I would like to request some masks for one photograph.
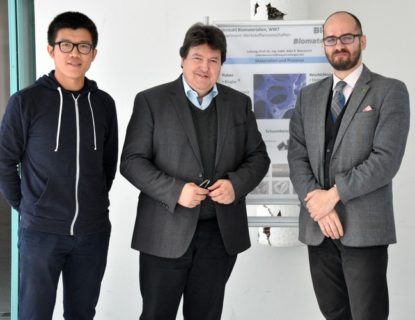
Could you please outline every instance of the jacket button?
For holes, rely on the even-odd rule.
[[[201,178],[203,177],[203,174],[201,173],[199,173],[198,177]]]

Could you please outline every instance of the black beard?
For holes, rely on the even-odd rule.
[[[347,59],[339,62],[335,62],[331,60],[329,56],[326,53],[326,56],[329,62],[334,69],[340,71],[344,71],[349,70],[355,67],[358,63],[360,59],[361,53],[360,51],[358,55],[359,56],[354,57],[356,58],[352,60],[351,59]],[[341,50],[334,53],[342,52],[346,52],[350,54],[351,53],[345,50]]]

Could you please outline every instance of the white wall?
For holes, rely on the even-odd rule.
[[[37,72],[40,76],[54,67],[46,52],[46,32],[48,24],[56,14],[68,10],[77,10],[85,13],[95,21],[99,32],[98,55],[88,75],[98,82],[99,87],[109,92],[116,100],[119,120],[120,142],[122,147],[126,127],[131,113],[134,96],[139,91],[157,84],[175,79],[180,73],[180,59],[178,51],[188,26],[208,16],[215,20],[246,20],[250,19],[249,0],[208,0],[144,1],[74,0],[70,3],[50,0],[36,0]],[[316,304],[309,275],[306,250],[304,246],[289,248],[269,248],[256,244],[256,230],[251,230],[253,246],[250,250],[240,255],[228,285],[223,316],[225,320],[279,319],[290,320],[315,320],[322,319]],[[404,0],[357,1],[313,0],[309,7],[309,19],[323,19],[331,12],[342,9],[352,11],[361,19],[364,30],[368,37],[368,47],[364,54],[364,60],[370,69],[376,72],[401,79],[407,84],[414,102],[415,82],[412,75],[414,68],[412,62],[414,49],[413,34],[415,24],[412,15],[415,5]],[[129,248],[135,216],[137,191],[118,173],[111,192],[111,217],[113,228],[108,265],[97,310],[97,320],[118,319],[137,319],[141,308],[138,278],[138,253]],[[412,236],[415,224],[410,200],[415,186],[415,177],[411,165],[415,162],[413,129],[411,131],[406,156],[394,185],[398,243],[390,248],[389,280],[391,307],[391,320],[409,320],[414,318],[415,310],[413,289],[415,285],[415,253]],[[58,299],[55,319],[61,319],[62,307]]]

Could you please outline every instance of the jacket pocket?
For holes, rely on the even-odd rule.
[[[56,220],[68,220],[74,215],[75,209],[75,182],[73,177],[49,177],[47,181],[45,188],[37,202],[34,205],[34,216]]]

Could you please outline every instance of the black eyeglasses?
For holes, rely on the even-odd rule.
[[[86,55],[90,53],[93,48],[94,47],[90,44],[86,43],[74,43],[67,41],[58,41],[60,42],[55,42],[54,45],[58,45],[62,53],[71,53],[75,47],[76,47],[79,53]]]
[[[358,37],[362,36],[362,34],[345,34],[338,37],[334,36],[330,36],[323,38],[323,42],[325,46],[333,46],[337,44],[337,40],[341,40],[339,41],[343,44],[349,44],[353,43],[355,38]]]

